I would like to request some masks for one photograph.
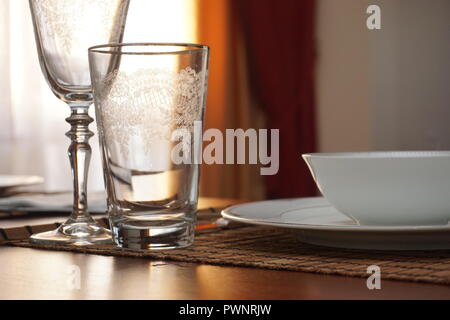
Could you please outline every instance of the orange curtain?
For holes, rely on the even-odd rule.
[[[264,127],[264,118],[261,109],[256,106],[249,90],[244,40],[237,26],[236,17],[232,12],[231,1],[227,0],[198,0],[198,38],[200,43],[210,46],[211,50],[208,92],[205,129],[216,128],[225,133],[225,129],[244,128],[242,129]],[[251,200],[256,200],[264,197],[264,185],[257,165],[224,165],[202,165],[200,192],[202,196],[239,198]]]

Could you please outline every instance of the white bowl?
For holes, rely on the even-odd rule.
[[[307,163],[318,187],[327,200],[338,210],[362,225],[399,226],[445,225],[449,223],[450,217],[450,151],[399,151],[396,152],[326,153],[304,154],[303,158]]]

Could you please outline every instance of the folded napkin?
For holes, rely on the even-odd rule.
[[[48,194],[33,194],[16,196],[5,198],[0,198],[0,211],[6,212],[13,211],[44,212],[71,212],[72,208],[73,194],[69,191],[68,193]],[[88,196],[89,211],[92,213],[104,213],[106,210],[106,195],[104,191],[89,193]]]

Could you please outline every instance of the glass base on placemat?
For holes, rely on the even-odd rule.
[[[40,244],[59,245],[77,245],[81,246],[99,244],[111,244],[112,242],[110,231],[98,225],[94,220],[85,222],[75,222],[70,220],[56,229],[51,231],[34,234],[29,238],[31,242]]]
[[[113,240],[116,245],[121,248],[140,251],[164,249],[171,249],[187,247],[193,243],[195,231],[195,221],[189,220],[185,219],[176,219],[157,221],[148,221],[128,219],[122,219],[115,221],[111,219],[111,227]]]

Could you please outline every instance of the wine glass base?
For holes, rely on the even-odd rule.
[[[100,226],[94,222],[77,222],[79,223],[64,224],[55,230],[36,234],[33,234],[30,238],[31,243],[54,245],[67,245],[82,246],[100,244],[112,244],[111,234],[110,231]]]

